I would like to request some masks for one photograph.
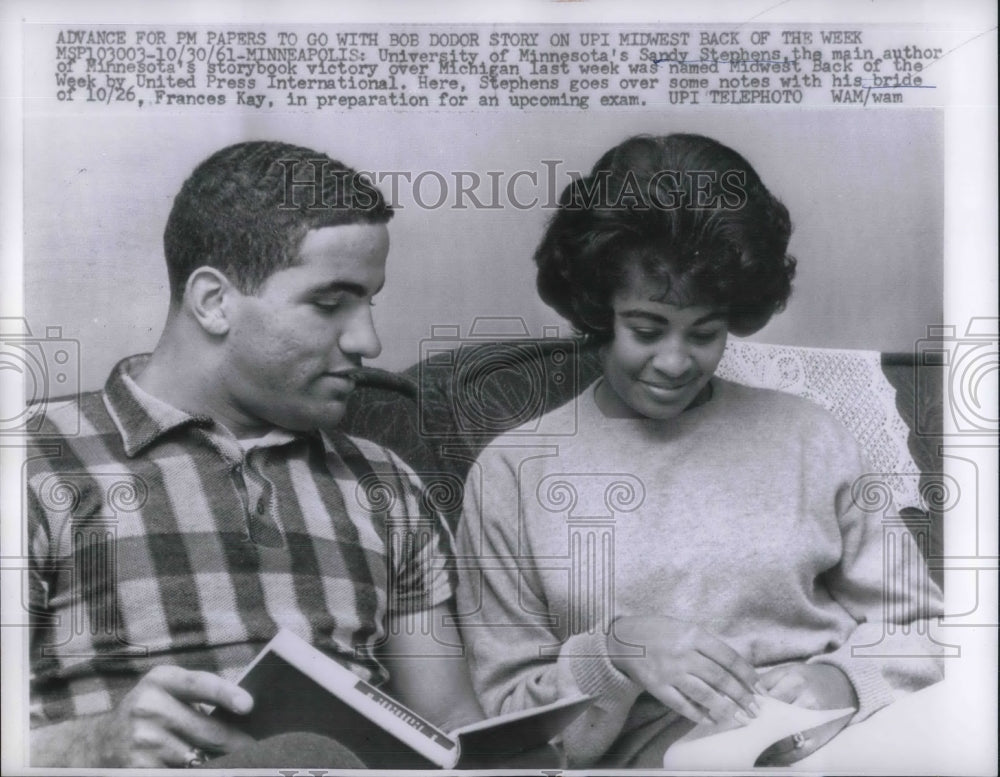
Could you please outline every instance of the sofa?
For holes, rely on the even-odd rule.
[[[446,336],[431,340],[420,361],[399,374],[366,367],[363,371],[340,429],[380,443],[394,451],[424,479],[427,501],[454,527],[461,515],[463,484],[472,464],[489,441],[511,429],[546,432],[537,425],[543,414],[572,400],[599,377],[601,370],[598,349],[579,340],[556,337],[458,338]],[[730,380],[797,393],[825,406],[856,434],[872,463],[872,475],[856,494],[869,507],[883,505],[885,521],[903,521],[916,538],[929,564],[931,577],[942,584],[942,492],[946,490],[939,448],[942,431],[942,366],[922,363],[914,354],[821,349],[761,344],[731,338],[717,374]]]

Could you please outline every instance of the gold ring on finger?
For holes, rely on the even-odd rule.
[[[200,766],[204,763],[206,759],[204,751],[199,748],[193,747],[184,755],[184,764],[185,768],[192,768]]]

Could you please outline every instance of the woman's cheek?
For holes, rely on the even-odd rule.
[[[624,347],[621,360],[624,368],[629,377],[636,378],[640,376],[646,363],[652,359],[654,354],[652,349],[643,346],[633,342],[627,342]]]

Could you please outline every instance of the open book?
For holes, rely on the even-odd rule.
[[[500,767],[506,758],[546,745],[591,704],[591,697],[578,696],[526,711],[513,712],[444,732],[289,631],[283,629],[270,641],[244,672],[238,683],[254,696],[254,708],[248,715],[237,715],[217,707],[214,714],[258,739],[291,731],[320,733],[342,742],[373,768],[485,768],[489,765]]]
[[[814,710],[796,706],[768,697],[757,695],[755,699],[760,707],[760,714],[747,725],[731,724],[700,724],[666,750],[663,761],[664,768],[678,771],[711,770],[741,771],[751,769],[764,751],[777,742],[796,733],[807,731],[825,723],[852,715],[856,709]]]

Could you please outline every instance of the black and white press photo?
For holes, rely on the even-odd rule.
[[[3,20],[18,57],[3,78],[17,110],[4,117],[4,285],[0,337],[3,551],[4,771],[29,774],[60,770],[200,769],[324,774],[358,770],[596,772],[990,773],[995,767],[997,325],[995,96],[974,69],[996,63],[995,9],[969,1],[955,15],[805,3],[755,9],[726,4],[709,16],[676,3],[602,16],[600,3],[536,5],[525,18],[402,7],[266,9],[258,18],[222,2],[201,12],[43,6]]]

